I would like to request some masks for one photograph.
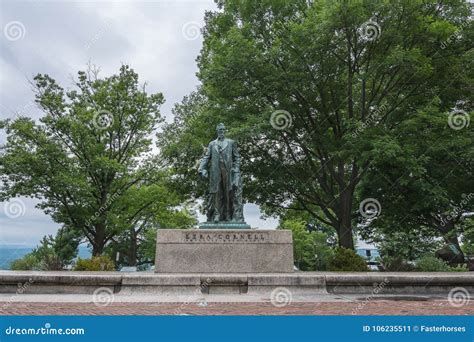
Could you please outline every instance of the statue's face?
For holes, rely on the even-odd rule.
[[[225,132],[225,128],[223,127],[219,127],[217,130],[218,139],[219,138],[221,139],[224,138]]]

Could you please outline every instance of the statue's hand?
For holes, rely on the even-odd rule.
[[[200,170],[199,173],[199,174],[202,179],[206,179],[208,178],[208,174],[207,170],[203,169],[204,170]]]

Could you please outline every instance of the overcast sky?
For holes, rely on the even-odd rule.
[[[163,92],[166,101],[162,108],[162,113],[168,121],[172,119],[171,108],[185,95],[195,89],[199,82],[196,77],[197,66],[195,61],[203,41],[198,29],[203,25],[204,11],[217,9],[213,1],[11,1],[0,0],[1,46],[0,75],[0,115],[2,119],[15,117],[16,112],[37,119],[42,114],[32,103],[33,95],[29,81],[38,73],[47,73],[65,87],[69,87],[78,70],[84,70],[89,61],[100,67],[102,76],[107,76],[117,72],[121,64],[128,64],[139,74],[142,82],[147,82],[149,92]],[[22,198],[0,205],[0,244],[36,245],[43,235],[55,233],[59,226],[35,207],[36,200]],[[244,211],[246,220],[252,227],[271,228],[276,227],[276,220],[260,220],[260,212],[256,206],[247,204]],[[0,145],[6,141],[3,131],[0,135]]]

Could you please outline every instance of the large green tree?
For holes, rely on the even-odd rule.
[[[38,122],[26,117],[3,121],[2,125],[7,134],[7,141],[0,151],[0,172],[3,183],[0,194],[2,200],[17,196],[33,196],[40,200],[38,206],[69,230],[77,231],[92,244],[93,255],[99,255],[113,238],[146,219],[147,209],[159,204],[170,209],[178,204],[174,196],[169,196],[163,188],[164,181],[159,181],[160,177],[170,177],[165,173],[158,172],[162,165],[152,159],[151,137],[161,120],[159,109],[164,100],[161,93],[148,94],[144,85],[139,84],[138,75],[125,64],[116,75],[100,78],[96,69],[90,68],[85,72],[79,72],[77,81],[71,90],[66,90],[49,76],[40,74],[35,77],[36,101],[44,114]],[[132,197],[136,202],[129,206]]]
[[[353,249],[353,228],[357,214],[356,190],[388,135],[392,135],[396,126],[418,114],[417,110],[439,96],[441,111],[452,109],[457,102],[469,96],[468,80],[464,74],[472,43],[471,6],[463,1],[331,1],[327,0],[305,1],[217,1],[219,11],[206,13],[203,48],[198,60],[201,89],[187,98],[177,108],[177,121],[169,126],[169,139],[162,145],[165,156],[175,164],[180,172],[189,175],[202,149],[201,144],[212,137],[215,124],[221,120],[231,127],[229,134],[239,140],[246,187],[244,194],[247,200],[260,204],[267,213],[279,213],[295,203],[322,222],[335,228],[340,246]],[[185,153],[182,157],[176,152],[186,145]]]
[[[472,178],[474,167],[474,132],[469,127],[453,126],[453,117],[466,118],[474,113],[462,112],[443,113],[439,110],[440,100],[436,99],[424,108],[420,108],[415,116],[404,121],[393,130],[398,134],[386,134],[379,132],[380,152],[375,156],[367,174],[360,187],[360,198],[373,197],[378,199],[382,209],[379,216],[373,220],[369,218],[364,220],[364,233],[369,239],[372,235],[387,236],[402,231],[406,232],[407,245],[413,237],[407,230],[414,229],[422,231],[430,230],[429,235],[443,238],[445,242],[456,248],[461,260],[463,260],[460,245],[461,225],[464,215],[474,210],[474,185]],[[465,77],[474,76],[468,73]],[[382,144],[381,136],[385,137]],[[465,107],[471,106],[465,102]]]

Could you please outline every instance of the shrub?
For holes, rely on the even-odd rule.
[[[114,263],[110,257],[106,256],[94,256],[89,259],[83,259],[79,258],[74,268],[74,271],[114,271],[115,267]]]
[[[354,251],[351,249],[347,249],[339,247],[335,251],[335,252],[330,258],[328,268],[331,271],[361,271],[359,272],[369,271],[368,267],[365,260]]]
[[[468,266],[466,265],[460,265],[462,264],[455,266],[450,266],[450,270],[448,271],[453,272],[465,272],[469,271]]]
[[[15,260],[11,262],[10,269],[13,270],[40,270],[41,268],[41,262],[32,253],[28,253],[21,258]]]
[[[462,247],[462,249],[465,255],[474,255],[474,243],[465,243]]]
[[[415,271],[426,272],[460,272],[468,270],[465,266],[461,265],[455,267],[451,267],[444,261],[434,256],[430,255],[425,255],[416,261]]]
[[[414,266],[414,265],[410,263],[406,260],[399,256],[396,257],[384,256],[380,258],[380,262],[384,271],[391,272],[404,272],[413,271],[415,267]]]
[[[51,235],[45,236],[41,239],[40,243],[32,251],[21,258],[13,261],[9,267],[13,270],[41,270],[45,271],[54,270],[62,270],[67,265],[69,265],[77,253],[77,247],[78,243],[64,228],[60,228],[55,238]]]

